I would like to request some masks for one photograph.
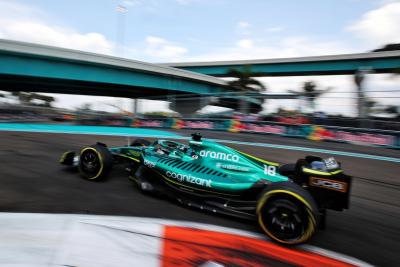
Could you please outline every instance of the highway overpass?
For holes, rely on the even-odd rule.
[[[0,39],[0,90],[9,91],[22,91],[87,95],[110,96],[132,98],[175,95],[186,94],[213,94],[230,90],[224,80],[175,68],[109,56],[48,46]]]
[[[291,58],[262,59],[258,60],[217,61],[213,62],[164,63],[159,65],[168,66],[190,71],[218,77],[229,77],[228,71],[232,69],[242,70],[249,68],[253,76],[296,76],[319,75],[339,75],[354,74],[357,70],[364,69],[368,69],[375,73],[389,73],[400,68],[400,51],[387,51],[385,52],[376,52],[353,54],[334,55]]]
[[[227,77],[230,69],[244,70],[249,66],[254,76],[286,76],[352,74],[361,69],[367,69],[377,73],[385,73],[400,69],[400,51],[379,52],[355,54],[312,57],[236,61],[153,64],[109,56],[55,47],[0,39],[0,90],[9,91],[21,91],[122,97],[131,98],[156,98],[160,100],[179,101],[178,105],[173,105],[178,112],[189,114],[209,103],[208,96],[221,96],[229,99],[232,95],[226,81],[211,76]],[[257,101],[260,97],[270,98],[270,96],[255,96],[252,100]],[[199,95],[206,96],[200,99],[196,99]],[[192,99],[187,99],[188,94]]]

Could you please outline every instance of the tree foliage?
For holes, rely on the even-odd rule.
[[[378,52],[389,51],[393,51],[400,50],[400,43],[395,43],[391,44],[387,44],[384,46],[380,48],[373,50],[371,51],[374,52]]]
[[[253,76],[250,67],[246,67],[242,71],[235,69],[230,69],[228,73],[229,76],[235,78],[235,80],[227,82],[235,91],[254,92],[259,92],[267,90],[263,83],[251,77]]]
[[[33,102],[35,100],[39,100],[43,102],[44,103],[38,106],[41,106],[51,107],[52,102],[56,101],[55,100],[55,98],[51,96],[48,96],[40,94],[35,93],[21,92],[12,92],[12,95],[18,98],[19,102],[23,104],[34,105],[38,105]]]
[[[248,66],[241,70],[235,69],[230,69],[227,76],[235,78],[234,80],[227,82],[230,86],[232,91],[240,93],[239,94],[240,99],[236,98],[228,97],[223,97],[219,99],[219,104],[226,107],[231,108],[235,110],[239,110],[243,113],[259,113],[262,109],[262,104],[256,103],[251,103],[246,101],[244,96],[251,93],[256,94],[267,90],[263,83],[253,78],[254,75],[251,71],[250,67]]]

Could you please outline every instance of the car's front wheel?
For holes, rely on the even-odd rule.
[[[317,208],[315,203],[310,195],[295,184],[288,184],[284,185],[277,185],[267,189],[261,196],[258,202],[257,208],[258,222],[264,232],[271,238],[277,242],[292,245],[303,243],[308,241],[313,235],[315,231],[317,223]]]
[[[112,167],[112,156],[110,152],[105,145],[96,144],[91,146],[83,148],[80,153],[79,166],[78,164],[79,170],[83,177],[89,180],[99,180],[106,177]]]

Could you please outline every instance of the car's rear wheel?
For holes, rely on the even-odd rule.
[[[85,179],[92,180],[101,180],[107,176],[112,167],[112,156],[110,152],[105,145],[97,144],[82,149],[80,153],[79,170],[82,175]]]
[[[258,221],[263,231],[270,237],[277,242],[292,245],[303,243],[308,241],[313,235],[315,231],[317,223],[317,207],[313,199],[306,191],[294,184],[276,184],[278,185],[273,185],[263,192],[258,202],[257,209]]]

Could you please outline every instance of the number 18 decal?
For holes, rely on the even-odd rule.
[[[270,166],[264,165],[264,174],[272,176],[275,176],[276,174],[276,167],[274,166]]]

